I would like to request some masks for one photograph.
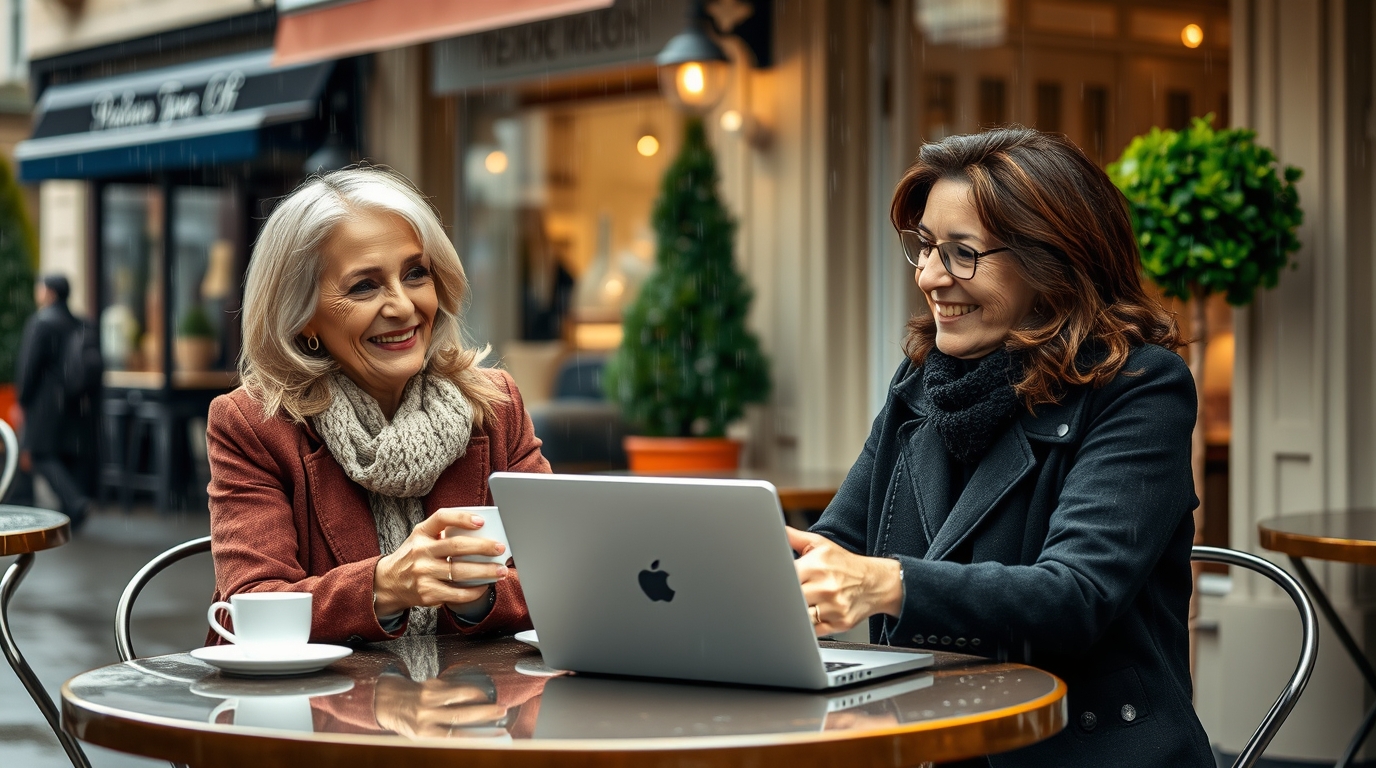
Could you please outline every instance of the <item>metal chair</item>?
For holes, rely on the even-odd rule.
[[[171,565],[187,557],[200,553],[211,552],[211,537],[207,535],[175,546],[156,556],[141,568],[130,580],[117,603],[114,624],[114,628],[117,651],[121,661],[127,662],[138,658],[133,647],[130,627],[133,604],[147,583],[156,575]]]
[[[171,565],[190,556],[211,551],[211,537],[207,535],[175,546],[154,557],[133,576],[120,597],[116,607],[114,629],[117,652],[122,662],[131,662],[138,658],[134,650],[131,635],[131,621],[133,604],[143,589],[152,578]],[[171,762],[172,768],[187,768],[184,764]]]
[[[1223,548],[1204,546],[1194,546],[1190,557],[1194,561],[1222,563],[1251,570],[1273,581],[1287,593],[1299,610],[1301,625],[1301,650],[1296,669],[1278,698],[1233,763],[1233,768],[1251,768],[1259,759],[1294,707],[1307,684],[1315,664],[1318,644],[1318,631],[1314,607],[1307,594],[1295,578],[1274,563],[1249,553]]]
[[[89,760],[75,737],[63,730],[60,725],[59,712],[44,689],[41,681],[24,658],[12,633],[9,621],[9,607],[14,594],[36,558],[31,551],[19,556],[0,576],[0,650],[13,670],[44,716],[74,768],[90,768]],[[4,466],[0,473],[0,499],[4,498],[16,474],[20,451],[17,437],[8,423],[0,419],[0,441],[4,446]]]

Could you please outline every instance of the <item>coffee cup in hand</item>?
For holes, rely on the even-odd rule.
[[[221,637],[252,652],[280,650],[285,647],[306,645],[309,641],[312,615],[312,597],[311,593],[286,592],[239,593],[231,596],[229,602],[219,601],[210,606],[207,616],[209,624]],[[230,616],[235,631],[226,630],[217,620],[218,610],[225,610]]]
[[[493,540],[503,544],[505,548],[500,555],[471,555],[455,556],[452,560],[479,563],[504,564],[512,555],[510,547],[500,516],[498,508],[494,506],[451,507],[450,509],[467,512],[482,518],[485,523],[477,529],[470,529],[453,526],[446,528],[442,535],[443,539],[460,536]],[[453,584],[460,587],[472,587],[495,583],[497,578],[454,581]]]

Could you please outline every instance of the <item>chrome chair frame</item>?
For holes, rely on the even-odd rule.
[[[171,565],[193,555],[211,551],[211,537],[207,535],[175,546],[156,556],[136,572],[127,585],[117,603],[114,624],[114,629],[117,652],[122,662],[127,662],[138,658],[134,650],[131,635],[131,617],[133,604],[143,589],[152,578]]]
[[[1206,546],[1194,546],[1191,555],[1191,561],[1220,563],[1247,569],[1266,577],[1278,585],[1295,603],[1299,610],[1301,625],[1301,646],[1299,659],[1295,670],[1279,696],[1233,763],[1233,768],[1250,768],[1255,765],[1298,701],[1308,682],[1316,662],[1318,645],[1318,627],[1313,603],[1300,583],[1286,571],[1268,560],[1249,553],[1230,549]]]
[[[71,763],[77,768],[90,768],[89,761],[76,738],[61,728],[59,712],[37,676],[24,658],[13,636],[9,621],[9,607],[14,594],[34,563],[35,555],[31,552],[20,555],[0,577],[0,650],[50,726]],[[16,435],[8,423],[0,419],[0,440],[4,445],[5,457],[3,470],[0,470],[0,499],[4,498],[17,471],[20,451]]]
[[[114,621],[114,630],[117,652],[122,662],[131,662],[138,658],[134,650],[131,635],[131,624],[133,604],[143,589],[152,578],[171,565],[193,555],[211,551],[211,537],[207,535],[172,547],[156,556],[136,572],[127,585],[117,603]],[[172,768],[187,768],[183,763],[170,762]]]

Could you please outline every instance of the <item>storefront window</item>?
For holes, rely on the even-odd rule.
[[[480,342],[491,342],[502,355],[526,342],[579,350],[607,350],[619,343],[622,312],[653,265],[654,241],[649,219],[663,173],[679,145],[682,118],[658,94],[508,109],[486,107],[471,113],[464,156],[464,217],[460,250],[472,285],[472,301],[468,317],[471,335]]]
[[[171,299],[176,326],[174,361],[177,370],[192,372],[223,369],[232,361],[228,356],[231,351],[227,331],[231,323],[225,312],[235,306],[235,249],[232,236],[236,229],[237,213],[233,195],[223,189],[202,187],[178,187],[173,189],[173,288]]]
[[[102,352],[109,371],[161,371],[163,336],[163,318],[161,281],[162,269],[163,195],[157,186],[110,184],[101,191],[103,279],[102,292],[104,303],[100,317]]]

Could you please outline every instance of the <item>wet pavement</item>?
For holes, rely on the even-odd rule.
[[[161,516],[150,512],[123,513],[103,510],[66,546],[38,554],[34,566],[17,591],[10,612],[18,645],[56,702],[62,682],[81,672],[118,661],[113,638],[113,619],[116,601],[133,574],[153,556],[173,545],[208,533],[208,519],[205,512]],[[168,568],[147,586],[136,603],[133,621],[133,644],[140,657],[168,653],[202,646],[206,627],[205,614],[214,583],[209,555],[198,555]],[[70,764],[48,726],[7,664],[0,664],[0,766],[7,768],[61,768]],[[167,763],[139,758],[83,744],[94,768],[166,767]],[[14,558],[0,558],[0,568],[8,567]]]

